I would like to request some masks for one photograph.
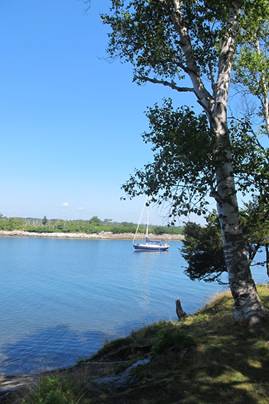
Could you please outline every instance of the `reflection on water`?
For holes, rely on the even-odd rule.
[[[50,370],[55,368],[55,364],[58,363],[60,367],[73,365],[79,358],[87,357],[92,354],[102,346],[104,342],[111,338],[112,336],[99,331],[77,332],[65,325],[59,325],[57,326],[43,329],[30,335],[26,335],[22,339],[12,343],[7,343],[2,346],[1,353],[1,366],[7,375],[22,374],[28,374],[40,370]]]
[[[0,238],[0,264],[2,287],[0,298],[0,316],[2,325],[0,329],[0,373],[17,374],[35,372],[72,365],[78,360],[93,354],[107,340],[126,335],[132,330],[161,319],[176,319],[175,310],[175,301],[179,296],[186,312],[192,312],[198,309],[210,296],[223,288],[215,284],[209,284],[190,281],[184,274],[184,262],[179,252],[179,243],[173,241],[168,253],[150,252],[137,254],[133,250],[131,241],[28,239]],[[268,280],[264,272],[258,272],[259,281]]]

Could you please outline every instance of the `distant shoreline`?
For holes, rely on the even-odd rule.
[[[45,238],[67,239],[102,240],[132,240],[135,235],[132,233],[118,233],[104,232],[88,234],[89,233],[70,233],[58,232],[46,233],[30,232],[19,230],[8,231],[4,230],[0,230],[0,237],[22,237]],[[153,239],[160,240],[169,240],[182,241],[184,238],[184,236],[179,234],[164,234],[160,235],[150,234],[149,237]],[[144,234],[138,234],[136,239],[144,238]]]

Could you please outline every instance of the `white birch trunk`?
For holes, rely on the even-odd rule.
[[[260,95],[260,99],[262,108],[262,112],[264,117],[265,125],[265,129],[268,136],[269,138],[269,105],[268,92],[268,88],[266,84],[266,80],[264,72],[261,72],[261,86],[262,94]],[[256,49],[259,55],[261,55],[261,51],[259,42],[257,39],[256,44]]]
[[[218,215],[221,228],[224,250],[225,261],[229,276],[229,284],[234,300],[234,316],[235,320],[245,320],[253,324],[259,321],[264,315],[264,310],[256,290],[256,287],[251,275],[250,268],[250,264],[242,232],[240,228],[239,212],[233,175],[232,162],[232,157],[229,151],[229,141],[225,123],[220,120],[217,112],[214,112],[212,120],[212,128],[216,135],[217,155],[218,165],[216,170],[217,192],[215,197],[217,204]]]
[[[264,114],[265,120],[266,131],[269,138],[269,103],[268,96],[265,95],[264,100],[263,106],[264,110]],[[268,91],[265,85],[264,86],[264,92],[268,94]]]
[[[240,226],[240,219],[233,173],[231,149],[227,127],[227,107],[230,76],[235,48],[235,40],[238,28],[238,17],[240,13],[240,8],[236,6],[236,2],[231,6],[231,10],[226,37],[223,39],[219,59],[218,75],[213,96],[208,93],[201,79],[200,73],[195,61],[190,37],[181,12],[182,0],[173,0],[174,6],[174,13],[173,20],[180,37],[190,78],[198,101],[207,114],[211,127],[215,135],[216,176],[217,188],[215,195],[222,235],[226,266],[228,271],[230,288],[234,299],[234,316],[236,320],[245,320],[253,324],[264,316],[265,311],[259,298],[250,270],[250,264],[246,249],[243,235]]]
[[[228,94],[233,57],[234,54],[236,18],[232,17],[233,21],[231,25],[230,33],[223,42],[219,60],[219,70],[213,109],[209,118],[212,130],[214,131],[215,137],[216,177],[217,187],[216,198],[219,219],[223,241],[225,261],[229,276],[229,282],[231,291],[235,302],[234,309],[234,316],[236,320],[246,320],[253,324],[263,317],[265,312],[257,292],[250,270],[250,264],[243,235],[240,226],[240,219],[234,180],[230,142],[227,125],[227,110]]]

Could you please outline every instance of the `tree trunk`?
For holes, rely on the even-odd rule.
[[[262,92],[259,98],[260,98],[261,103],[262,107],[262,113],[264,118],[265,124],[265,128],[268,138],[269,136],[269,107],[268,90],[266,82],[267,82],[266,78],[265,71],[262,71],[261,74],[261,81],[260,79],[261,84],[261,88]],[[256,43],[256,49],[258,54],[261,55],[261,52],[259,40],[257,40]]]
[[[256,287],[251,275],[250,268],[250,264],[245,242],[240,226],[239,212],[234,181],[231,150],[228,132],[226,124],[226,109],[221,104],[217,104],[212,114],[211,127],[215,134],[216,144],[215,150],[217,191],[214,195],[217,205],[218,215],[221,228],[224,250],[225,261],[228,272],[231,292],[234,299],[234,317],[236,321],[246,320],[251,324],[255,324],[264,316],[265,312],[257,292]]]
[[[216,200],[223,241],[225,260],[229,276],[230,287],[235,303],[234,314],[235,320],[246,320],[253,323],[263,317],[265,311],[259,298],[250,270],[250,264],[242,232],[240,228],[239,214],[232,165],[232,158],[227,123],[227,107],[230,78],[237,37],[239,31],[240,1],[233,1],[231,4],[226,33],[220,43],[221,47],[219,57],[217,81],[213,83],[213,95],[209,94],[201,78],[201,74],[197,65],[187,24],[185,23],[182,11],[182,0],[173,0],[174,8],[173,22],[180,36],[182,50],[184,54],[189,76],[192,82],[194,91],[198,101],[206,113],[215,136],[216,177],[217,185],[214,195]]]
[[[266,264],[265,262],[266,267],[266,271],[268,276],[269,276],[269,244],[266,243],[265,246],[265,258]]]

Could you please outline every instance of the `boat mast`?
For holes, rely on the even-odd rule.
[[[146,241],[148,238],[148,234],[149,220],[149,208],[147,207],[146,213],[147,217],[146,230],[146,236],[145,234],[146,237]]]
[[[133,239],[133,244],[135,243],[136,237],[139,231],[139,229],[144,213],[144,212],[146,205],[146,200],[143,206],[142,211],[141,211],[139,220],[137,226]]]

